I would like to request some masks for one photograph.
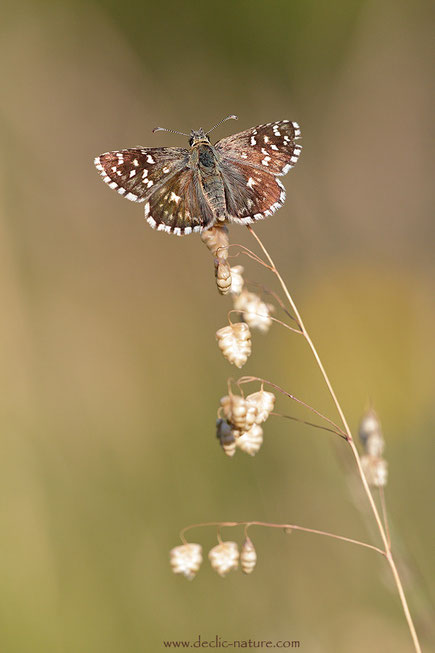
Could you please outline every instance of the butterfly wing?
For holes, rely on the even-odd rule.
[[[131,201],[140,202],[146,201],[150,196],[154,192],[182,168],[187,165],[188,157],[188,151],[183,148],[144,148],[139,147],[124,150],[108,152],[101,155],[94,160],[95,165],[104,181],[113,189]]]
[[[194,232],[198,232],[214,223],[214,216],[208,204],[200,187],[197,170],[186,167],[178,171],[163,183],[149,196],[145,205],[145,216],[149,224],[157,230],[178,235],[186,235]]]
[[[221,174],[224,183],[227,217],[229,221],[238,223],[247,224],[269,217],[279,208],[283,205],[286,196],[285,189],[279,178],[272,175],[267,171],[245,164],[235,163],[229,160],[223,160],[220,165]]]
[[[215,146],[219,153],[224,157],[240,163],[246,163],[264,170],[273,175],[284,175],[297,163],[302,147],[295,142],[302,135],[299,126],[296,122],[285,120],[261,125],[220,140]]]

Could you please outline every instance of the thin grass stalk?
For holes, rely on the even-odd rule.
[[[305,326],[298,309],[286,285],[267,250],[258,236],[250,226],[247,226],[249,231],[260,247],[270,264],[271,270],[277,278],[294,313],[301,330],[310,348],[323,377],[341,420],[347,436],[347,440],[354,456],[358,471],[384,546],[384,553],[392,572],[416,652],[421,653],[421,649],[419,641],[408,605],[401,580],[392,554],[388,538],[364,473],[362,467],[360,457],[345,416],[316,348]]]

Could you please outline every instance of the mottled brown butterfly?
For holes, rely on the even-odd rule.
[[[191,131],[189,142],[190,149],[175,147],[134,148],[108,152],[97,157],[94,162],[103,179],[109,186],[127,199],[137,202],[145,202],[145,217],[150,225],[160,231],[181,235],[199,232],[223,221],[248,224],[272,215],[285,202],[285,188],[278,177],[286,174],[297,162],[302,148],[296,141],[300,138],[301,132],[297,123],[286,120],[264,124],[222,139],[212,146],[208,134],[223,122],[237,116],[229,116],[205,133],[202,129]],[[161,130],[182,133],[157,127],[154,131]]]

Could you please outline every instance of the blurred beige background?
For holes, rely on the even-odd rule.
[[[248,578],[237,572],[223,581],[205,564],[192,584],[171,573],[167,559],[182,526],[199,521],[243,519],[292,522],[378,543],[336,454],[351,455],[322,432],[274,418],[265,425],[265,444],[257,457],[225,458],[215,441],[214,419],[228,376],[236,373],[219,354],[213,333],[225,323],[230,301],[215,292],[211,257],[196,235],[180,239],[152,231],[143,220],[143,207],[123,200],[100,181],[91,160],[102,151],[138,145],[187,145],[184,137],[150,131],[156,124],[183,131],[210,126],[229,113],[238,113],[239,123],[228,123],[212,134],[216,139],[259,123],[288,118],[301,123],[304,149],[298,166],[286,176],[286,206],[257,228],[292,290],[354,429],[370,397],[383,422],[390,473],[387,498],[396,550],[401,552],[407,595],[426,651],[435,640],[431,620],[435,566],[433,504],[434,359],[433,170],[430,159],[432,98],[429,39],[434,9],[426,2],[339,0],[330,3],[289,1],[187,2],[35,2],[4,7],[0,32],[0,165],[1,421],[0,496],[0,649],[6,653],[135,653],[161,650],[163,639],[236,638],[301,640],[301,651],[357,653],[368,650],[402,653],[413,649],[387,566],[372,552],[310,535],[255,529],[258,569]],[[254,353],[242,371],[269,378],[335,418],[334,409],[304,343],[275,325],[268,336],[254,338]],[[212,528],[191,533],[208,550],[216,541]],[[246,260],[247,276],[272,285],[272,280]],[[253,245],[243,227],[231,228],[231,241]],[[280,411],[307,417],[280,398]]]

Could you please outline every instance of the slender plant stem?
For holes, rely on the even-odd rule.
[[[387,508],[386,507],[385,495],[384,490],[382,486],[379,487],[379,492],[382,510],[383,518],[389,546],[390,549],[391,547],[391,540],[389,528]]]
[[[257,242],[269,262],[273,272],[276,276],[296,317],[298,323],[317,363],[344,427],[349,445],[353,453],[360,477],[377,525],[385,549],[384,554],[391,568],[414,645],[416,652],[421,653],[421,649],[418,638],[405,595],[400,577],[394,560],[392,555],[388,537],[383,525],[372,494],[362,468],[360,457],[345,416],[325,369],[314,344],[305,326],[295,303],[285,283],[277,269],[271,257],[260,239],[249,225],[248,230]]]
[[[203,527],[216,526],[218,529],[218,538],[220,543],[222,542],[220,534],[221,527],[234,527],[243,525],[247,527],[254,526],[260,526],[270,528],[275,528],[284,529],[289,531],[296,530],[324,536],[354,544],[373,550],[380,554],[385,556],[385,552],[381,549],[370,544],[357,540],[343,536],[337,535],[329,532],[308,528],[293,524],[280,524],[258,521],[236,521],[232,522],[207,522],[190,525],[182,529],[180,533],[180,537],[184,544],[188,544],[185,538],[185,533],[189,530],[196,528]]]

